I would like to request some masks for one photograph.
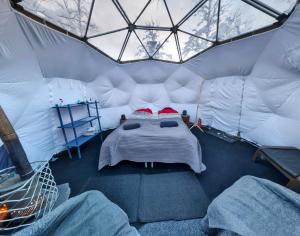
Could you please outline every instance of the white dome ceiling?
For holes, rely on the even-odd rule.
[[[195,0],[68,0],[24,0],[19,3],[26,10],[76,35],[116,61],[122,62],[151,59],[181,63],[215,45],[234,38],[274,24],[289,14],[298,0]]]

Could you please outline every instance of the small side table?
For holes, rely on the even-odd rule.
[[[190,120],[190,116],[188,115],[181,115],[183,122],[188,126],[189,126]]]

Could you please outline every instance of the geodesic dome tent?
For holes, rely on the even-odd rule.
[[[124,233],[128,235],[232,235],[299,235],[300,147],[299,141],[300,123],[300,8],[298,0],[58,0],[0,0],[0,234],[27,226],[19,235],[51,233],[59,235],[93,234],[112,235]],[[128,223],[138,223],[138,230]],[[66,202],[56,208],[58,200]],[[66,200],[71,192],[72,200]]]
[[[79,0],[58,1],[36,0],[10,1],[0,0],[0,55],[0,101],[17,131],[28,155],[31,160],[50,159],[53,154],[61,150],[63,141],[61,133],[56,129],[57,120],[51,107],[63,99],[65,103],[73,103],[79,100],[100,100],[103,129],[116,128],[121,114],[129,114],[139,107],[151,107],[156,110],[169,105],[180,111],[185,109],[195,119],[196,108],[198,103],[203,124],[261,145],[299,146],[300,116],[298,107],[300,100],[300,58],[300,11],[296,0],[277,1],[273,0],[191,0],[187,1],[151,0],[136,1],[122,0]]]

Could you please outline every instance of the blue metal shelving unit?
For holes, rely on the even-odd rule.
[[[65,141],[65,146],[67,149],[69,157],[72,158],[72,155],[70,149],[75,147],[76,149],[77,147],[78,157],[81,158],[80,146],[92,139],[94,137],[100,134],[101,142],[103,142],[102,130],[101,127],[100,118],[98,110],[98,102],[96,101],[94,102],[85,102],[74,104],[61,105],[57,105],[53,108],[56,108],[58,114],[59,122],[60,120],[60,125],[58,128],[62,129],[63,134]],[[97,120],[98,122],[99,128],[99,132],[93,135],[82,135],[78,136],[76,129],[77,128],[84,125],[89,123],[92,128],[93,126],[93,121],[94,121]],[[87,108],[88,116],[77,120],[74,120],[72,112],[72,108],[79,107],[81,106],[86,106]],[[65,110],[63,109],[67,109],[70,117],[70,123],[64,124],[61,113],[61,110]],[[74,139],[69,141],[67,137],[65,129],[73,129],[74,137]],[[95,105],[96,113],[96,115],[92,116],[91,114],[90,107],[91,104]]]

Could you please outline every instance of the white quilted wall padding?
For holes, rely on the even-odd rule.
[[[172,106],[182,112],[185,108],[195,118],[195,105],[199,101],[201,85],[203,81],[201,77],[183,66],[167,64],[162,66],[156,62],[144,62],[145,67],[141,67],[138,63],[126,65],[117,65],[108,71],[98,76],[94,81],[86,83],[87,85],[88,94],[93,94],[100,102],[103,109],[101,109],[103,128],[115,128],[119,123],[120,114],[130,115],[135,110],[142,107],[149,107],[155,112],[167,106]],[[105,117],[109,114],[109,118]]]
[[[167,77],[168,77],[177,69],[179,65],[175,64],[165,63],[161,63],[154,61],[145,61],[143,62],[131,63],[120,65],[119,66],[130,75],[132,79],[138,83],[144,84],[163,83],[165,82]]]
[[[253,67],[262,52],[267,44],[276,32],[276,29],[271,31],[249,37],[236,41],[230,42],[226,44],[220,45],[208,50],[199,56],[192,59],[183,64],[183,65],[196,73],[202,77],[206,79],[212,79],[220,77],[232,76],[237,75],[241,75],[245,76],[250,74]]]
[[[259,58],[252,71],[249,77],[249,81],[246,86],[242,109],[241,128],[241,135],[245,138],[264,145],[283,145],[300,147],[299,139],[300,127],[300,114],[299,110],[300,98],[300,71],[298,67],[299,60],[300,24],[300,8],[298,7],[286,23],[274,35]]]
[[[299,44],[296,45],[291,47],[292,48],[287,49],[286,54],[286,59],[289,64],[295,69],[299,71],[300,71],[300,41]]]
[[[123,105],[125,106],[121,106],[109,108],[100,109],[99,115],[101,116],[101,122],[102,128],[107,129],[112,129],[118,126],[119,124],[121,114],[125,114],[128,117],[131,113],[132,115],[132,108],[128,105]]]
[[[170,102],[168,95],[163,83],[159,84],[136,84],[130,101],[130,104],[164,104],[168,105]]]
[[[196,104],[199,102],[200,96],[201,87],[203,80],[201,77],[190,70],[183,66],[181,66],[173,73],[168,77],[164,84],[169,97],[170,101],[174,103],[185,104]]]
[[[89,89],[94,91],[94,93],[99,101],[100,101],[103,108],[115,107],[119,106],[128,105],[131,98],[131,94],[134,90],[136,82],[124,71],[117,66],[114,67],[114,68],[96,78],[94,81],[88,84]]]
[[[9,0],[0,0],[0,13],[11,11],[9,4]]]
[[[204,84],[201,95],[200,112],[203,124],[211,126],[224,131],[231,134],[236,135],[239,130],[240,116],[242,97],[244,82],[244,77],[240,76],[233,76],[229,77],[222,77],[215,79],[205,81]]]

